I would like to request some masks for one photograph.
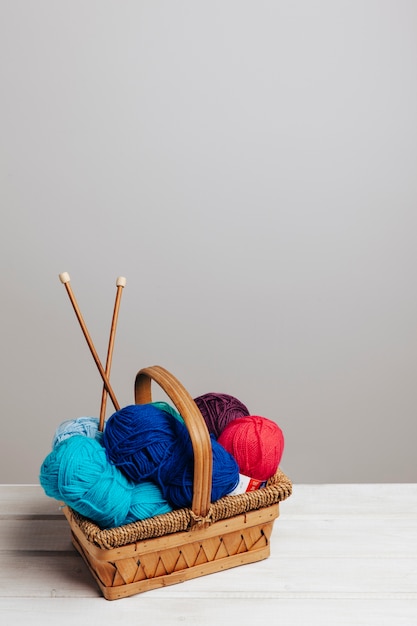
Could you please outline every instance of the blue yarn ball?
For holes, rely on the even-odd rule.
[[[53,437],[52,444],[53,448],[59,444],[59,443],[68,438],[75,435],[81,435],[92,438],[95,438],[100,441],[103,434],[98,430],[99,426],[99,419],[94,417],[80,417],[75,419],[63,421],[56,430]]]
[[[108,459],[121,470],[133,481],[137,483],[150,478],[155,474],[159,466],[173,451],[177,442],[177,432],[185,427],[182,422],[174,417],[169,411],[162,409],[154,403],[139,405],[130,405],[123,408],[111,415],[108,420],[103,435],[103,444],[107,452]]]
[[[134,484],[115,466],[108,462],[104,447],[95,439],[79,435],[75,435],[64,440],[56,446],[43,462],[40,473],[40,482],[47,496],[64,501],[66,505],[105,528],[117,527],[129,522],[164,513],[172,510],[161,494],[160,490],[144,485],[139,486]]]
[[[108,420],[103,436],[103,443],[109,459],[133,481],[139,483],[144,480],[151,479],[159,486],[163,495],[172,506],[178,508],[191,506],[193,492],[194,458],[191,439],[184,422],[177,419],[170,413],[152,403],[141,405],[130,405],[114,413]],[[239,480],[239,470],[236,460],[216,440],[212,434],[211,439],[213,458],[212,484],[211,501],[215,501],[234,490]]]
[[[191,441],[189,437],[182,439],[175,454],[167,458],[165,462],[160,465],[155,480],[160,486],[163,494],[170,503],[176,508],[190,507],[192,503],[193,493],[194,458]],[[210,435],[212,451],[212,479],[211,502],[215,502],[235,489],[239,481],[239,467],[234,457],[217,442],[213,434]]]

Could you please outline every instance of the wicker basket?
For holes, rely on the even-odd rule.
[[[270,553],[270,539],[274,520],[279,516],[279,502],[290,496],[292,491],[291,481],[279,469],[263,488],[242,494],[224,497],[214,503],[210,502],[212,471],[212,458],[210,438],[206,425],[194,401],[179,381],[160,365],[139,370],[135,382],[135,403],[140,404],[151,402],[151,382],[155,381],[173,402],[184,420],[191,438],[194,454],[193,506],[114,528],[104,530],[68,507],[63,508],[71,529],[73,544],[83,557],[105,598],[112,600],[132,595],[267,558]]]

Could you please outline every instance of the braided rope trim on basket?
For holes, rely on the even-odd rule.
[[[195,517],[191,509],[184,508],[175,510],[171,512],[127,524],[119,527],[108,529],[102,529],[96,524],[73,510],[72,512],[77,524],[88,540],[103,549],[109,549],[121,547],[141,540],[154,538],[177,532],[186,531],[190,529]],[[212,523],[251,511],[267,507],[284,500],[292,494],[292,482],[279,468],[277,473],[270,479],[265,487],[254,491],[232,496],[226,496],[214,502],[210,508],[210,522]]]

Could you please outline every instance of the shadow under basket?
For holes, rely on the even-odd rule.
[[[279,515],[279,503],[291,495],[292,484],[289,478],[279,469],[266,485],[258,490],[221,498],[214,503],[210,502],[212,478],[212,457],[210,437],[204,420],[194,401],[178,380],[161,366],[153,366],[139,370],[135,382],[135,403],[140,404],[151,402],[151,382],[155,381],[173,402],[184,420],[192,441],[194,456],[193,500],[190,508],[177,509],[165,514],[130,523],[116,528],[102,529],[96,524],[68,507],[63,509],[71,529],[73,544],[86,562],[104,597],[108,600],[118,599],[264,559],[270,555],[270,539],[274,521]]]

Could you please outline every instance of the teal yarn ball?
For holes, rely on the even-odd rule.
[[[175,409],[169,404],[165,402],[161,401],[154,401],[156,402],[151,402],[150,405],[155,407],[160,410],[168,413],[174,417],[179,421],[183,423],[184,423],[184,421],[182,417],[176,409]]]
[[[52,442],[52,449],[64,440],[75,435],[81,435],[99,440],[101,440],[102,433],[98,430],[99,426],[99,419],[94,417],[80,417],[78,418],[64,421],[59,425],[54,434]]]
[[[137,485],[128,480],[118,468],[109,463],[103,446],[95,439],[80,435],[74,435],[59,442],[42,463],[39,479],[46,495],[62,501],[71,508],[104,528],[118,527],[127,523],[168,512],[172,509],[156,486]]]

